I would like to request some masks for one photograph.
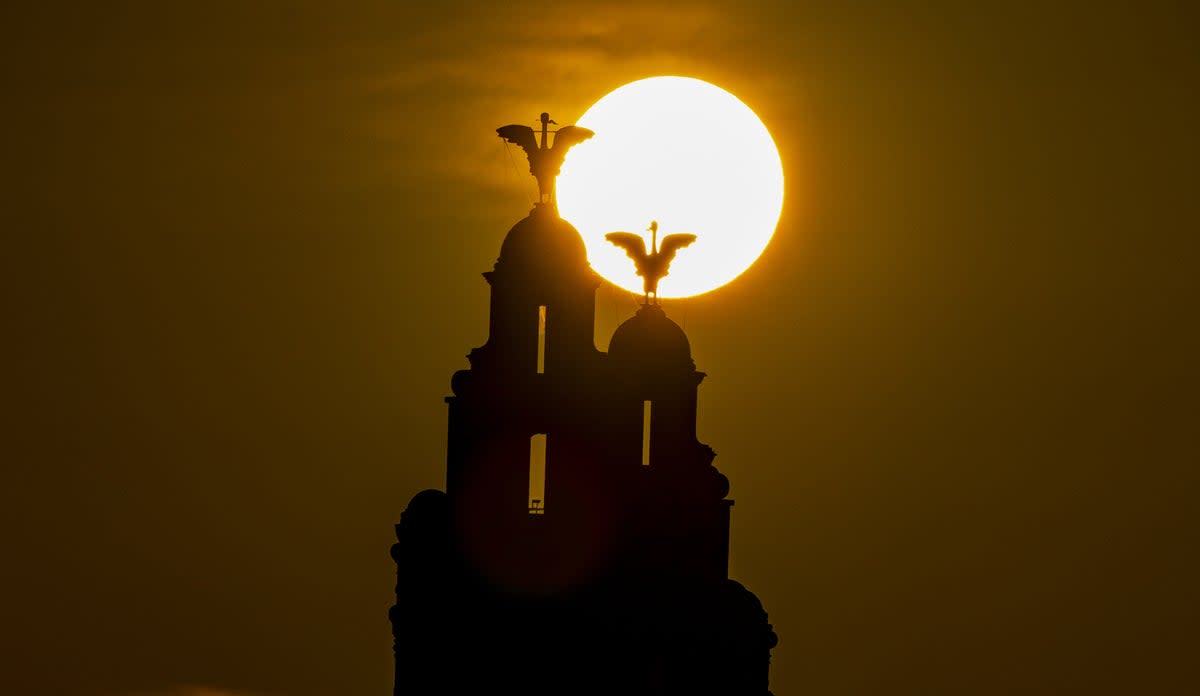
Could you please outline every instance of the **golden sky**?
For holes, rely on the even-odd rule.
[[[775,694],[1181,694],[1193,680],[1197,640],[1198,447],[1197,57],[1196,13],[1183,3],[762,3],[685,3],[143,3],[5,10],[5,187],[6,451],[0,509],[3,548],[0,693],[111,696],[127,694],[385,694],[391,687],[392,527],[412,493],[442,483],[448,378],[486,337],[486,282],[506,229],[527,213],[537,186],[493,130],[546,112],[566,124],[615,86],[657,73],[701,77],[732,91],[759,113],[780,147],[788,186],[779,231],[757,266],[725,289],[665,306],[690,335],[697,367],[709,374],[700,391],[699,438],[714,448],[735,500],[730,573],[760,595],[781,638],[770,673]],[[636,309],[636,298],[604,286],[597,293],[597,344]]]

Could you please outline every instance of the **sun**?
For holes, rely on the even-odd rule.
[[[734,95],[708,82],[688,77],[659,76],[628,83],[597,101],[577,123],[596,132],[593,138],[576,146],[565,160],[556,186],[559,213],[576,227],[584,239],[592,268],[611,283],[641,296],[643,284],[627,254],[604,239],[606,232],[627,231],[642,235],[650,247],[649,223],[658,221],[658,238],[675,233],[693,233],[698,240],[679,252],[658,287],[662,298],[688,297],[711,291],[735,279],[756,261],[772,238],[782,209],[783,175],[779,153],[768,131],[757,115]]]

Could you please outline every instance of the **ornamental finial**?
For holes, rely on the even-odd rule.
[[[657,240],[658,223],[652,220],[648,229],[651,233],[651,249],[647,254],[644,236],[628,232],[612,232],[605,235],[606,240],[624,249],[629,257],[634,260],[638,275],[644,278],[644,304],[650,304],[650,295],[654,294],[654,304],[658,304],[657,286],[660,279],[668,275],[668,268],[678,249],[684,248],[696,240],[696,235],[682,233],[665,236],[660,249]]]
[[[567,152],[571,147],[592,137],[595,133],[588,129],[576,126],[565,126],[554,131],[549,130],[549,124],[557,125],[555,121],[551,120],[548,113],[543,112],[540,116],[541,130],[540,146],[531,127],[517,124],[506,125],[497,129],[497,134],[507,142],[517,144],[525,150],[530,164],[530,171],[537,180],[539,188],[539,196],[542,203],[547,203],[557,210],[555,190],[555,182]],[[553,146],[548,146],[548,136],[551,132],[555,134]]]

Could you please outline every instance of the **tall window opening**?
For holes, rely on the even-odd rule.
[[[539,305],[538,310],[538,326],[537,349],[537,365],[536,370],[539,375],[545,373],[545,350],[547,305]]]
[[[535,434],[530,439],[529,492],[529,514],[534,515],[544,514],[545,504],[545,483],[547,434]]]
[[[642,440],[642,465],[647,467],[650,463],[650,449],[651,427],[652,403],[650,400],[644,400],[643,405]]]

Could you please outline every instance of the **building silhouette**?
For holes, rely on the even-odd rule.
[[[768,695],[768,666],[776,637],[756,596],[728,576],[729,520],[728,480],[712,465],[715,453],[696,437],[697,389],[705,375],[695,369],[687,336],[656,304],[645,304],[613,333],[607,354],[596,349],[594,339],[595,292],[601,281],[588,264],[584,243],[574,227],[558,215],[552,191],[506,234],[494,269],[483,274],[492,289],[487,343],[469,353],[470,368],[453,374],[449,407],[446,489],[418,492],[402,514],[392,555],[398,567],[395,605],[390,612],[395,642],[395,695],[515,693],[659,695]],[[548,117],[543,115],[542,149],[546,148]]]

